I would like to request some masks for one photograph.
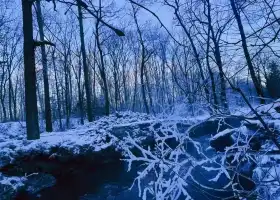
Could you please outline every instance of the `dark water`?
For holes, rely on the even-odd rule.
[[[44,189],[35,194],[31,194],[23,193],[18,195],[17,199],[22,200],[26,199],[27,200],[83,200],[104,199],[126,200],[133,199],[137,200],[138,192],[135,187],[131,192],[129,189],[133,181],[133,172],[126,172],[126,167],[124,163],[120,161],[92,166],[80,166],[69,173],[67,173],[62,176],[55,178],[57,179],[55,185]]]
[[[129,189],[132,184],[137,171],[141,167],[134,165],[131,172],[127,172],[127,164],[120,161],[119,161],[96,165],[85,165],[77,166],[72,171],[56,177],[56,182],[53,186],[43,189],[35,194],[29,194],[25,193],[21,194],[16,198],[19,200],[139,200],[137,184],[130,191]],[[189,181],[188,191],[195,200],[205,199],[216,200],[228,197],[232,195],[231,193],[219,193],[203,189],[198,185],[194,184],[190,179]],[[203,169],[199,169],[193,174],[196,178],[204,183],[211,178],[213,178],[214,175],[202,173]],[[148,177],[144,179],[144,184],[149,182],[152,178]],[[223,182],[219,182],[221,187],[223,186]],[[153,199],[152,197],[147,199]]]

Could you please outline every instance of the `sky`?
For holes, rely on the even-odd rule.
[[[151,10],[156,13],[163,23],[169,29],[173,28],[172,27],[172,23],[173,13],[167,6],[159,5],[161,4],[156,4],[152,6],[147,7]],[[8,5],[9,11],[13,17],[17,18],[21,18],[22,11],[21,10],[21,5],[20,1],[17,0],[13,3]],[[156,18],[149,13],[148,11],[143,11],[145,10],[141,9],[138,15],[138,20],[143,23],[147,21],[151,21],[156,24],[159,24]],[[125,13],[129,13],[131,7],[127,0],[114,0],[119,8],[122,8],[122,12]],[[47,7],[48,8],[44,7],[43,12],[55,12],[53,9],[53,5],[50,1],[50,3],[47,3],[41,4],[47,6]],[[117,28],[118,26],[118,21],[113,23]],[[58,2],[57,7],[60,7],[60,4]],[[124,9],[125,7],[129,9]],[[87,22],[84,23],[87,24]]]
[[[152,6],[147,7],[151,10],[155,13],[156,13],[158,17],[159,17],[166,27],[171,28],[172,26],[172,22],[173,14],[171,10],[166,6],[160,5],[161,4],[156,4]],[[157,19],[155,19],[155,17],[147,11],[144,11],[142,8],[142,10],[139,14],[139,20],[142,20],[143,22],[148,20],[153,22],[158,23]],[[126,3],[126,6],[130,6],[127,2],[127,0],[116,0],[117,3],[119,7],[123,7]]]

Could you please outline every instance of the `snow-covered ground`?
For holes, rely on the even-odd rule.
[[[72,129],[63,132],[41,133],[39,140],[28,141],[26,138],[25,122],[14,122],[0,123],[0,168],[14,162],[15,160],[25,156],[33,156],[39,154],[43,154],[52,156],[56,156],[52,149],[62,149],[74,153],[72,155],[85,153],[85,149],[93,152],[108,148],[113,145],[114,139],[109,131],[113,126],[123,124],[133,123],[141,121],[152,120],[156,118],[144,114],[136,113],[129,113],[127,112],[116,115],[112,115],[108,117],[104,117],[94,122],[83,125],[79,125],[76,123],[72,123]],[[27,179],[24,177],[7,177],[0,173],[0,177],[1,191],[5,191],[5,184],[9,190],[10,189],[16,190],[16,188],[22,187]],[[71,119],[72,122],[76,122],[79,120]]]
[[[91,123],[87,122],[83,125],[79,125],[77,119],[70,119],[74,122],[71,129],[62,132],[58,131],[50,133],[45,132],[41,133],[39,140],[30,141],[26,139],[26,131],[25,122],[14,122],[0,123],[0,167],[7,164],[9,162],[13,162],[13,159],[19,156],[27,155],[33,152],[39,151],[42,153],[48,153],[49,150],[54,147],[60,147],[68,150],[74,153],[78,153],[80,147],[87,146],[91,148],[95,151],[98,151],[112,145],[112,135],[110,134],[110,130],[115,127],[134,126],[138,124],[168,121],[176,121],[178,122],[183,121],[191,125],[206,119],[210,115],[204,115],[202,116],[185,118],[176,115],[160,117],[160,118],[141,113],[125,112],[114,114],[107,117],[103,117]]]
[[[87,122],[83,125],[78,125],[78,119],[73,119],[71,129],[62,132],[58,131],[51,133],[42,132],[40,140],[30,141],[26,140],[25,123],[21,122],[16,122],[0,123],[0,168],[22,157],[33,155],[42,154],[51,156],[57,156],[53,149],[62,149],[75,155],[82,155],[85,151],[98,152],[109,147],[117,146],[118,137],[112,134],[112,130],[117,129],[121,131],[126,127],[136,127],[135,133],[139,133],[138,126],[145,124],[150,124],[153,126],[158,123],[164,124],[163,128],[160,132],[167,135],[159,135],[154,129],[155,139],[160,145],[163,140],[174,138],[180,142],[187,141],[178,136],[176,130],[172,124],[182,122],[189,125],[194,125],[208,119],[210,115],[202,110],[196,113],[198,115],[190,117],[186,114],[179,113],[180,109],[170,115],[162,115],[156,117],[140,113],[125,112],[113,114],[108,117],[103,117],[91,123]],[[244,156],[254,160],[257,164],[255,169],[253,178],[257,182],[267,181],[268,183],[263,187],[259,187],[257,192],[274,200],[280,192],[280,180],[279,176],[280,172],[280,157],[276,155],[263,154],[259,153],[253,156],[246,152],[251,149],[249,145],[250,138],[253,134],[247,135],[246,123],[257,125],[257,127],[262,128],[262,126],[254,114],[247,109],[240,110],[233,113],[237,117],[241,116],[247,119],[242,118],[243,122],[239,128],[229,128],[220,132],[217,129],[217,134],[212,136],[212,141],[227,134],[232,134],[236,141],[248,142],[247,144],[237,142],[227,149],[225,153],[220,153],[221,157],[226,156],[234,151],[238,151],[235,156],[234,160],[242,160]],[[279,130],[280,126],[280,100],[273,103],[261,106],[256,106],[257,111],[269,126],[275,130]],[[5,191],[5,185],[9,188],[14,190],[23,187],[27,177],[7,177],[0,173],[0,180],[1,190]],[[132,157],[128,159],[129,161],[143,159],[154,164],[159,161],[164,169],[169,166],[168,162],[163,164],[160,159],[147,160],[147,158],[137,158],[128,153],[127,155]],[[273,144],[267,142],[262,145],[262,150],[270,151],[278,149]],[[221,167],[213,169],[218,172],[219,176],[216,176],[215,180],[219,179],[220,175],[227,172],[227,166]],[[179,149],[175,148],[174,155],[180,156],[185,150],[181,143]],[[137,140],[134,135],[126,138],[130,145],[138,145],[133,141]],[[139,146],[140,149],[150,156],[159,156],[148,152]],[[176,169],[180,172],[180,167],[175,167],[174,162],[179,162],[179,160],[172,162],[172,168]],[[162,152],[169,154],[171,149],[162,149]],[[201,148],[199,143],[193,141],[197,149]],[[169,122],[173,128],[169,129]],[[159,148],[164,148],[165,143]],[[182,187],[186,183],[182,183]]]
[[[53,156],[57,156],[53,149],[62,149],[71,152],[75,155],[83,154],[85,149],[95,153],[114,145],[117,138],[110,133],[113,128],[120,128],[130,126],[134,127],[140,124],[155,123],[161,123],[164,121],[183,121],[187,123],[192,124],[208,117],[207,115],[196,118],[186,118],[173,115],[174,116],[162,116],[159,118],[141,113],[125,112],[110,115],[109,117],[103,117],[91,123],[87,122],[83,125],[78,125],[78,119],[72,119],[71,129],[62,132],[58,131],[50,133],[45,132],[41,133],[39,140],[28,141],[26,138],[25,122],[14,122],[0,123],[0,168],[12,163],[18,159],[27,156],[34,156],[40,154]],[[0,184],[9,186],[15,189],[24,185],[25,177],[7,177],[0,173]]]

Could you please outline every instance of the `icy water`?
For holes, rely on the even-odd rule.
[[[42,190],[36,194],[23,195],[16,199],[37,200],[112,200],[130,200],[132,199],[137,200],[138,194],[138,190],[134,189],[130,191],[129,189],[133,181],[133,172],[126,172],[126,168],[123,162],[116,162],[115,163],[105,164],[97,166],[92,167],[88,166],[82,166],[78,169],[74,169],[72,172],[65,175],[56,179],[56,184],[51,187]]]
[[[70,172],[60,177],[56,177],[56,184],[48,188],[44,189],[35,194],[17,198],[21,200],[25,199],[28,200],[138,200],[142,199],[138,195],[138,189],[137,184],[129,191],[139,166],[133,166],[131,172],[127,172],[127,164],[123,162],[118,161],[109,163],[103,164],[96,166],[79,166]],[[203,190],[191,181],[187,181],[190,183],[188,191],[195,200],[205,199],[216,200],[228,197],[232,195],[231,193],[217,193],[210,191]],[[210,174],[201,174],[202,169],[198,169],[196,175],[204,183]],[[151,177],[148,177],[143,181],[148,183]],[[152,197],[147,199],[153,199]]]

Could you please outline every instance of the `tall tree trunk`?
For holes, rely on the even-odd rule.
[[[44,95],[45,115],[46,131],[48,132],[53,132],[52,123],[51,105],[50,102],[49,85],[48,76],[48,72],[47,59],[45,45],[41,45],[42,64],[43,68],[43,73],[44,91]],[[44,28],[44,23],[41,10],[40,0],[36,0],[37,16],[37,20],[39,29],[39,33],[41,42],[45,41],[44,40],[44,31],[43,26]]]
[[[144,68],[144,71],[147,85],[146,83],[147,87],[148,95],[148,97],[150,105],[151,110],[154,115],[155,113],[155,112],[153,108],[153,107],[152,92],[150,86],[150,84],[148,74],[147,68]]]
[[[219,105],[218,102],[218,98],[217,98],[215,82],[214,75],[212,70],[210,66],[209,56],[210,40],[210,27],[208,27],[207,42],[206,57],[206,61],[207,67],[211,82],[211,87],[213,95],[214,110],[217,110]]]
[[[18,83],[19,79],[18,81],[18,75],[17,77],[14,90],[13,93],[13,97],[12,95],[13,100],[13,104],[14,110],[13,109],[14,113],[14,120],[17,120],[18,119],[17,114],[17,101],[18,87]]]
[[[105,98],[105,115],[107,115],[107,117],[110,113],[110,106],[109,95],[109,91],[108,87],[107,80],[105,72],[105,71],[104,67],[103,70],[101,74],[102,79],[103,79]],[[104,65],[104,60],[103,62],[102,60],[103,64],[101,65]],[[103,58],[101,59],[103,60]]]
[[[97,18],[96,29],[96,42],[100,57],[101,65],[99,69],[100,69],[100,75],[103,82],[103,87],[105,98],[105,115],[107,115],[107,117],[110,113],[110,105],[109,96],[109,92],[106,75],[105,68],[104,57],[103,52],[101,47],[99,31],[99,23],[102,16],[101,13],[102,13],[101,10],[102,6],[101,5],[101,0],[99,0],[99,18]]]
[[[69,121],[71,116],[73,104],[73,90],[72,75],[71,70],[69,66],[71,65],[71,58],[69,58],[69,60],[67,70],[68,77],[69,83],[68,81],[69,85],[68,89],[69,93]],[[70,48],[69,50],[69,56],[70,54]]]
[[[150,113],[148,105],[148,102],[146,96],[145,85],[144,81],[145,69],[145,65],[146,59],[145,61],[146,54],[144,42],[140,28],[138,22],[136,14],[136,11],[133,5],[132,4],[133,11],[133,15],[137,30],[139,38],[139,40],[141,47],[141,56],[140,73],[140,77],[141,87],[142,97],[145,109],[147,114],[149,114]]]
[[[80,121],[83,126],[84,123],[84,107],[83,96],[83,91],[84,83],[83,85],[81,80],[82,72],[82,60],[80,54],[78,57],[78,72],[76,72],[74,65],[71,65],[77,82],[78,90],[78,105],[80,113]],[[72,61],[69,62],[72,63]]]
[[[145,63],[145,51],[144,46],[140,47],[142,48],[141,59],[140,74],[141,88],[142,96],[145,109],[147,114],[149,114],[150,113],[148,105],[148,102],[146,97],[145,84],[144,79]]]
[[[223,65],[220,52],[219,40],[214,32],[213,25],[212,27],[211,9],[211,5],[209,0],[207,0],[208,4],[207,8],[208,28],[208,34],[212,33],[211,34],[212,37],[211,37],[214,44],[214,55],[219,72],[220,84],[221,89],[220,94],[220,98],[223,109],[225,112],[229,113],[229,109],[227,100],[226,89],[226,83],[223,70]],[[210,37],[209,35],[208,37]]]
[[[211,37],[214,44],[214,53],[217,65],[218,65],[220,82],[221,90],[220,95],[220,99],[224,110],[229,111],[226,94],[226,86],[225,79],[223,75],[223,70],[221,58],[219,45],[215,36],[212,24],[211,11],[211,5],[209,0],[207,0],[207,14],[208,24],[207,39],[206,60],[207,66],[211,81],[211,86],[213,95],[214,105],[214,110],[217,110],[219,105],[218,104],[218,100],[216,92],[216,88],[215,84],[214,75],[211,69],[209,59],[210,41]]]
[[[10,67],[9,68],[8,72],[9,74],[9,81],[8,79],[9,83],[9,110],[10,120],[12,121],[14,120],[13,116],[12,105],[12,100],[13,90],[12,81]]]
[[[113,68],[115,69],[113,69],[114,89],[115,105],[115,111],[119,110],[118,109],[118,102],[120,93],[117,75],[116,63],[112,64],[114,65]]]
[[[59,90],[58,82],[57,73],[56,65],[55,60],[55,50],[53,50],[52,55],[52,59],[54,71],[55,79],[56,92],[57,100],[58,111],[59,123],[60,130],[62,130],[63,126],[62,128],[62,122],[61,107],[60,97]]]
[[[92,107],[91,88],[91,84],[89,80],[89,70],[86,58],[86,54],[84,38],[83,21],[83,17],[81,7],[79,1],[78,2],[78,16],[80,31],[81,49],[83,61],[84,76],[85,84],[86,96],[87,102],[87,109],[88,121],[91,122],[93,121]]]
[[[220,94],[221,102],[223,107],[224,108],[222,109],[228,113],[229,112],[228,101],[227,103],[226,88],[226,83],[223,71],[223,67],[221,59],[219,47],[215,45],[215,56],[219,71],[220,82],[221,88]]]
[[[122,66],[122,74],[123,82],[124,96],[124,103],[125,107],[123,108],[127,109],[129,108],[128,103],[128,95],[127,86],[125,72],[125,62]]]
[[[22,6],[23,24],[24,46],[24,65],[25,87],[25,96],[26,116],[27,138],[28,140],[39,139],[40,137],[39,131],[38,116],[37,100],[36,91],[36,80],[35,61],[34,48],[33,33],[32,10],[32,1],[26,0],[22,0]]]
[[[251,77],[257,93],[260,98],[260,103],[263,104],[265,103],[264,96],[262,89],[261,82],[258,81],[254,68],[249,52],[248,48],[245,34],[243,26],[240,15],[236,7],[235,0],[230,0],[231,5],[235,18],[237,22],[241,38],[242,42],[242,45],[244,53],[247,63],[250,73]]]
[[[64,79],[65,88],[64,89],[65,107],[66,123],[66,127],[69,128],[70,126],[70,114],[71,110],[70,105],[70,97],[69,84],[69,80],[68,71],[69,73],[68,66],[68,57],[70,53],[69,50],[70,47],[64,47]]]
[[[3,113],[2,117],[2,121],[6,121],[7,119],[7,114],[5,104],[6,88],[6,71],[4,66],[3,67],[2,65],[0,69],[2,70],[1,74],[0,91],[0,99]]]
[[[7,113],[5,105],[5,102],[3,98],[1,98],[1,102],[3,113],[3,120],[4,122],[7,121]]]
[[[135,111],[136,99],[137,92],[137,88],[138,76],[137,77],[138,72],[138,68],[136,63],[135,61],[135,65],[134,80],[134,89],[133,96],[132,109],[133,113]]]
[[[96,88],[95,90],[96,86],[95,88],[96,84],[96,42],[95,40],[94,51],[94,56],[93,71],[93,92],[92,90],[93,94],[93,108],[95,112],[96,108],[95,110],[96,107]],[[95,114],[93,117],[95,118]]]
[[[198,65],[201,78],[203,85],[204,91],[206,95],[206,98],[208,102],[210,101],[209,97],[210,95],[210,93],[207,87],[206,85],[205,87],[205,77],[203,73],[203,69],[201,61],[196,47],[192,37],[190,33],[185,25],[182,20],[178,12],[178,9],[175,9],[175,15],[179,23],[183,29],[187,37],[190,42],[191,46],[193,50],[194,56]]]
[[[97,36],[97,46],[99,51],[101,63],[101,65],[99,69],[100,69],[100,75],[103,82],[103,87],[105,99],[105,115],[107,115],[107,117],[110,113],[110,107],[109,96],[109,92],[108,88],[106,75],[105,68],[103,53],[100,43],[99,38],[99,36]]]
[[[80,117],[81,123],[83,126],[84,122],[84,115],[83,100],[83,96],[81,86],[79,82],[78,87],[78,91],[79,101],[80,113]]]
[[[65,87],[65,105],[66,121],[66,127],[69,128],[70,126],[70,101],[69,94],[70,96],[69,91],[69,85],[68,76],[67,63],[64,63],[64,71]]]

